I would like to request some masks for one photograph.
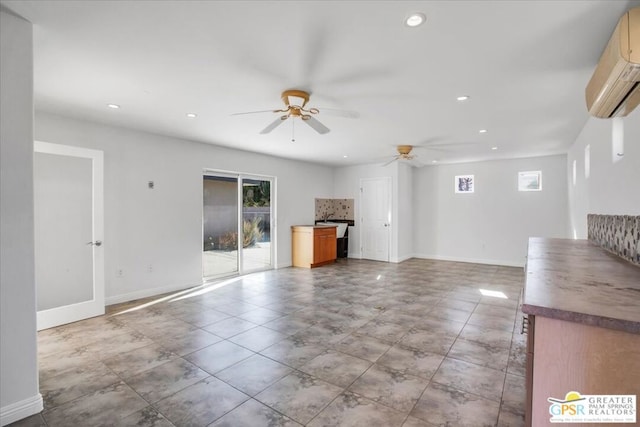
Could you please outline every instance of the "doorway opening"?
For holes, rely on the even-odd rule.
[[[274,265],[274,196],[274,178],[224,172],[206,171],[203,175],[203,278],[207,280],[234,275],[271,269]]]

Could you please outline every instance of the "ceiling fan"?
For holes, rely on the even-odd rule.
[[[459,147],[473,145],[477,145],[473,143],[463,142],[454,142],[452,143],[440,142],[442,138],[436,137],[416,145],[401,145],[395,146],[398,154],[392,157],[393,158],[381,166],[386,166],[396,161],[403,161],[415,167],[421,167],[426,165],[417,159],[418,155],[412,153],[413,148],[420,148],[424,150],[439,152],[447,152],[458,151],[453,147]],[[437,162],[437,159],[432,162]]]
[[[411,154],[413,147],[412,145],[399,145],[396,147],[398,154],[392,157],[393,158],[381,166],[387,166],[392,163],[396,161],[404,161],[415,167],[421,167],[425,164],[417,160],[417,154]]]
[[[331,130],[312,116],[320,113],[319,108],[305,108],[309,100],[310,93],[300,90],[293,89],[291,90],[286,90],[282,93],[281,98],[285,105],[285,109],[267,110],[231,114],[238,115],[260,113],[270,112],[283,114],[261,131],[260,134],[268,134],[282,123],[288,119],[292,119],[299,118],[317,132],[321,134],[327,133]]]

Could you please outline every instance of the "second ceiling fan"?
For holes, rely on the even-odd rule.
[[[285,105],[284,109],[269,110],[241,113],[236,113],[232,115],[238,115],[260,113],[270,112],[277,113],[284,113],[262,130],[259,134],[268,134],[286,120],[292,118],[299,118],[317,132],[323,135],[331,131],[313,116],[319,114],[319,109],[315,108],[306,108],[310,96],[308,92],[300,90],[293,89],[284,91],[281,96],[282,100]]]
[[[411,145],[399,145],[395,147],[398,153],[398,154],[394,156],[387,162],[381,166],[386,166],[396,161],[404,161],[408,163],[414,167],[421,167],[425,165],[417,159],[417,155],[411,153],[414,147]]]

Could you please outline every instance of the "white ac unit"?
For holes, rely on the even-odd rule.
[[[612,35],[586,88],[586,101],[588,110],[591,115],[601,118],[609,118],[615,116],[627,116],[640,102],[640,7],[629,10],[621,17]]]

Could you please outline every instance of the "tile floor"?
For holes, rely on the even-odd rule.
[[[519,331],[518,297],[523,283],[523,270],[515,268],[413,259],[395,264],[350,259],[313,270],[290,268],[254,274],[186,292],[108,307],[108,315],[39,332],[40,387],[46,406],[42,413],[16,423],[20,426],[262,426],[496,426],[523,426],[524,388],[524,338]],[[502,292],[507,299],[483,296],[479,289]]]

